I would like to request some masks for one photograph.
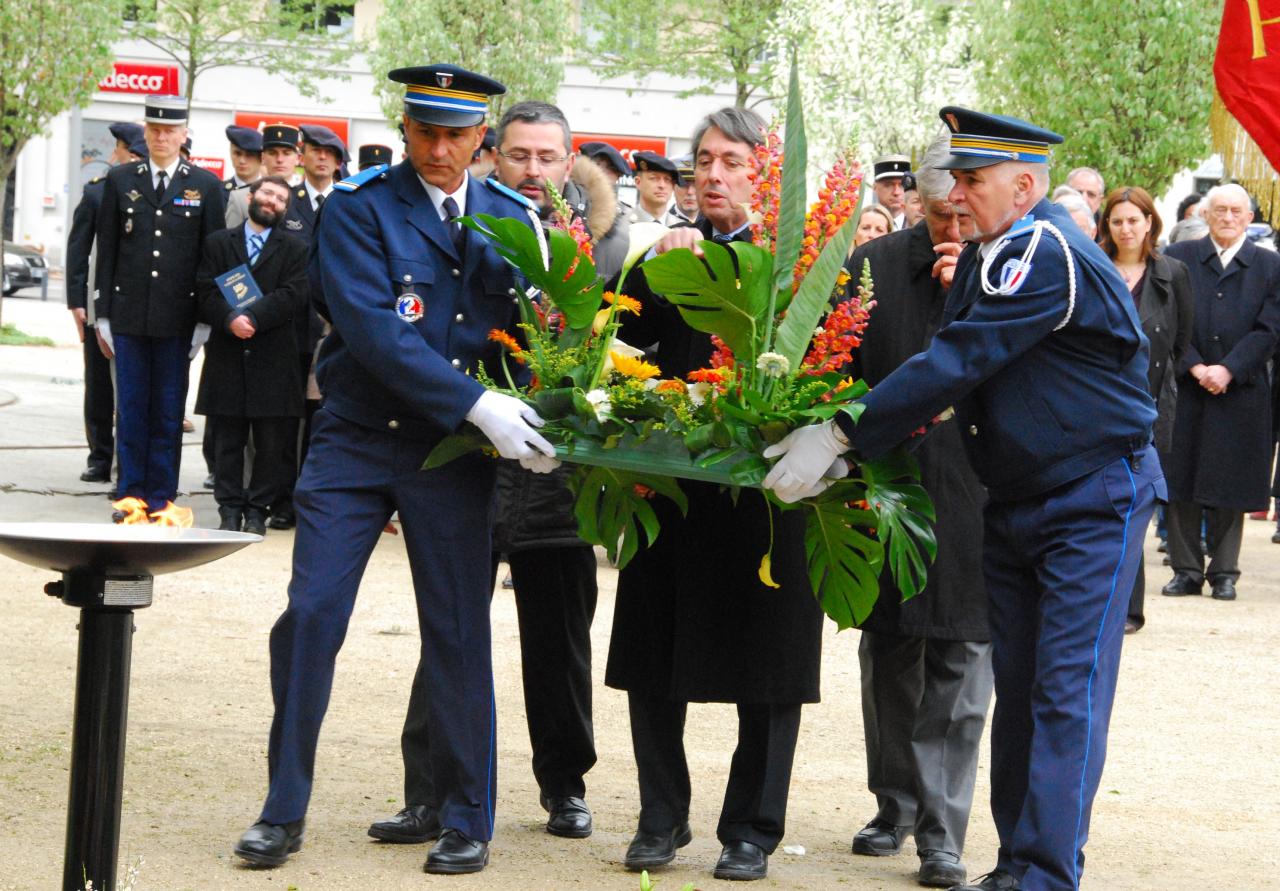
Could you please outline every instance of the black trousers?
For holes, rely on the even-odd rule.
[[[265,514],[279,496],[290,475],[286,444],[293,438],[298,423],[296,418],[249,418],[221,415],[208,416],[209,427],[214,431],[215,480],[214,495],[220,510],[253,511]],[[247,487],[245,483],[245,452],[251,434],[255,445]]]
[[[320,405],[319,401],[308,400],[303,419],[293,419],[293,435],[288,442],[287,462],[289,466],[289,476],[285,479],[283,489],[271,506],[271,512],[276,515],[287,517],[294,517],[293,493],[309,443],[313,416]],[[298,361],[304,392],[309,378],[313,355],[309,353],[298,353]]]
[[[981,738],[993,689],[991,643],[932,639],[863,631],[859,644],[863,712],[869,789],[877,799],[877,817],[894,825],[912,828],[918,851],[937,850],[960,856],[963,851],[974,791]]]
[[[1139,560],[1133,590],[1131,591],[1127,613],[1128,620],[1136,624],[1139,629],[1145,625],[1145,560]],[[1146,529],[1138,540],[1145,541]]]
[[[1212,583],[1219,579],[1237,580],[1240,576],[1239,557],[1242,540],[1244,514],[1236,509],[1207,507],[1190,502],[1169,502],[1169,553],[1173,570],[1190,578],[1197,583],[1203,583],[1206,578]],[[1205,540],[1210,556],[1207,570],[1200,544],[1200,533],[1202,516],[1205,528]]]
[[[83,347],[84,371],[84,389],[83,412],[87,445],[89,449],[87,468],[109,476],[115,449],[114,430],[115,396],[111,373],[110,361],[104,356],[98,343],[94,328],[86,326]]]
[[[513,580],[521,644],[523,685],[534,775],[543,797],[585,796],[584,776],[597,761],[593,732],[590,630],[597,602],[596,561],[594,550],[586,544],[579,546],[536,548],[511,553],[508,558]],[[405,767],[405,804],[435,806],[434,785],[426,767],[430,763],[424,680],[419,661],[400,743]]]
[[[738,742],[732,758],[716,835],[723,845],[731,841],[749,841],[773,853],[784,835],[786,807],[802,706],[798,704],[738,704]],[[683,742],[687,703],[628,692],[633,747],[638,770],[640,801],[639,832],[665,834],[688,819],[691,796],[690,780]]]

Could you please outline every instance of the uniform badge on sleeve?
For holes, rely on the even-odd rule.
[[[1032,264],[1019,259],[1008,259],[1000,271],[1000,290],[1006,294],[1015,293],[1025,282],[1031,271]]]
[[[413,323],[421,319],[424,314],[424,304],[422,298],[414,293],[404,293],[397,299],[396,308],[397,315],[403,320],[409,323]]]

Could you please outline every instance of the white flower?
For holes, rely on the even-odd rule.
[[[788,358],[776,352],[765,352],[760,354],[755,367],[769,377],[780,378],[788,374],[790,370],[790,364]]]
[[[690,399],[695,406],[701,406],[712,388],[710,384],[704,381],[687,384],[687,391]]]
[[[606,391],[602,389],[594,389],[585,393],[586,400],[591,405],[595,412],[597,420],[603,419],[611,410],[611,405],[609,397]]]

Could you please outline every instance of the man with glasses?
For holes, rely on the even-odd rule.
[[[1161,591],[1167,596],[1200,595],[1207,577],[1214,600],[1235,600],[1244,512],[1267,509],[1271,470],[1271,385],[1266,367],[1280,335],[1280,255],[1260,249],[1246,238],[1253,215],[1249,196],[1238,184],[1214,186],[1207,195],[1209,235],[1169,246],[1167,254],[1184,262],[1190,271],[1195,302],[1190,345],[1179,360],[1173,443],[1168,465],[1170,557],[1175,576]],[[1200,542],[1202,517],[1210,558],[1206,569]]]
[[[1102,176],[1096,169],[1089,167],[1078,167],[1069,172],[1065,183],[1076,191],[1085,199],[1096,219],[1105,193],[1105,184]]]

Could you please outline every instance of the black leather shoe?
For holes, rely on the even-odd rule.
[[[294,528],[296,521],[293,511],[273,514],[268,521],[267,526],[272,529],[282,530]]]
[[[938,850],[925,850],[920,852],[920,866],[917,877],[918,884],[928,887],[950,888],[956,885],[961,885],[967,879],[967,872],[957,854]]]
[[[1019,891],[1020,883],[1013,875],[1001,870],[996,870],[978,878],[973,884],[956,885],[950,891]]]
[[[585,838],[591,835],[593,828],[592,813],[583,798],[560,796],[543,796],[541,800],[542,806],[548,811],[549,815],[546,825],[546,831],[555,836],[567,838]]]
[[[90,467],[80,474],[79,479],[84,482],[110,482],[111,478],[108,470]]]
[[[255,511],[248,511],[245,515],[243,529],[244,532],[258,535],[266,535],[266,517],[263,513]]]
[[[855,835],[852,844],[852,853],[869,856],[890,856],[898,854],[901,850],[903,842],[911,827],[897,826],[877,816]]]
[[[273,867],[285,863],[289,855],[300,850],[303,837],[304,820],[301,820],[282,825],[259,822],[250,827],[241,837],[234,848],[234,854],[255,865]]]
[[[219,510],[221,520],[219,528],[220,531],[227,531],[240,532],[243,525],[243,515],[241,511],[228,508]]]
[[[417,844],[437,839],[441,832],[438,818],[431,808],[425,805],[413,805],[403,809],[390,819],[373,823],[368,830],[368,836],[381,841],[399,844]]]
[[[488,843],[471,839],[457,829],[443,829],[438,840],[429,853],[423,868],[425,872],[433,874],[464,874],[480,872],[489,862]]]
[[[1211,597],[1216,600],[1227,601],[1233,601],[1237,597],[1234,581],[1228,578],[1215,580],[1212,584]]]
[[[735,840],[725,843],[713,871],[714,878],[726,880],[747,881],[763,879],[768,875],[768,855],[761,846],[742,840]]]
[[[635,872],[667,865],[675,858],[676,850],[689,844],[692,840],[692,835],[689,825],[685,822],[666,833],[655,834],[638,831],[627,849],[624,861],[625,869]]]
[[[1280,544],[1280,528],[1278,528],[1276,532],[1272,534],[1271,541],[1273,543]]]
[[[215,485],[215,476],[213,473],[209,473],[203,481],[202,488],[209,490],[213,489]]]
[[[1166,596],[1199,596],[1202,592],[1202,583],[1197,583],[1188,576],[1182,573],[1176,573],[1173,579],[1162,588],[1162,594]]]

